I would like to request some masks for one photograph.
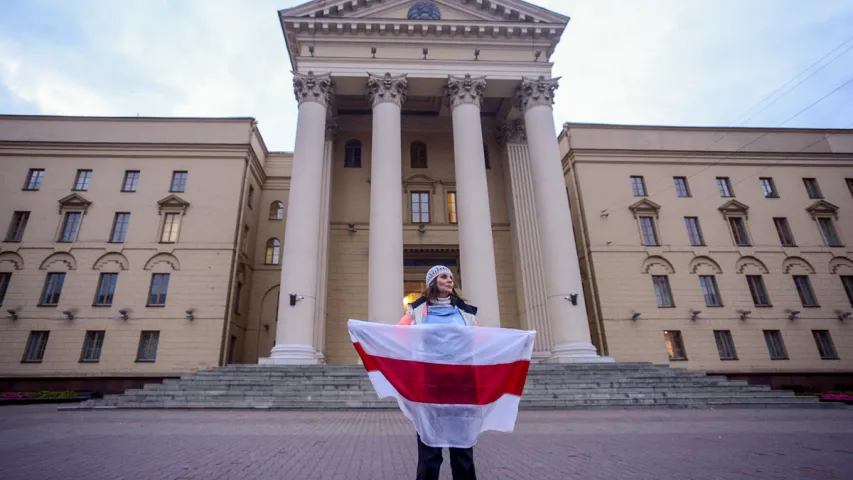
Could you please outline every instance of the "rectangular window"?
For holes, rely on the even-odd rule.
[[[762,192],[766,198],[779,198],[779,195],[776,189],[775,184],[772,178],[768,177],[759,178],[760,183]]]
[[[721,198],[722,197],[734,197],[733,189],[732,188],[731,183],[728,177],[717,177],[716,181]]]
[[[833,221],[831,218],[817,218],[821,233],[826,245],[832,247],[839,247],[843,246],[841,242]]]
[[[67,212],[64,219],[61,236],[59,242],[72,242],[76,241],[80,225],[82,218],[82,214],[79,212]]]
[[[719,356],[721,360],[737,360],[737,356],[731,332],[727,330],[715,330],[714,334]]]
[[[633,194],[635,197],[642,196],[646,196],[647,194],[643,176],[632,176],[630,177],[632,188]]]
[[[652,276],[653,283],[657,300],[657,304],[659,308],[665,308],[674,307],[674,304],[669,282],[667,276]]]
[[[143,331],[140,335],[140,339],[136,362],[154,362],[156,359],[157,348],[159,340],[159,331]]]
[[[7,292],[11,277],[11,273],[7,272],[0,272],[0,305],[2,305],[4,301],[6,293]]]
[[[457,213],[456,192],[447,192],[447,199],[448,219],[449,223],[454,224],[458,223]]]
[[[87,331],[85,335],[84,341],[81,353],[80,362],[89,363],[97,363],[100,359],[103,342],[105,334],[105,331]]]
[[[796,243],[789,225],[787,218],[781,217],[777,217],[773,219],[782,247],[783,246],[788,246],[792,247],[796,246]]]
[[[62,289],[64,283],[65,273],[48,273],[46,279],[41,298],[40,305],[45,306],[53,306],[58,304],[61,295]]]
[[[685,217],[685,222],[689,239],[692,246],[704,246],[704,241],[700,226],[699,224],[698,217]]]
[[[117,212],[115,215],[110,236],[110,242],[115,243],[121,243],[125,242],[128,228],[129,227],[130,213],[126,212]]]
[[[412,223],[430,223],[429,192],[411,192],[411,205]]]
[[[664,331],[664,338],[669,360],[687,360],[686,352],[682,338],[681,331]]]
[[[780,330],[764,330],[764,335],[771,360],[784,360],[788,359],[787,353],[784,344]]]
[[[22,362],[27,363],[37,363],[42,361],[43,359],[49,335],[49,331],[31,331],[27,342]]]
[[[250,230],[249,226],[245,225],[244,224],[244,229],[243,233],[241,249],[243,254],[248,254],[249,242],[249,238]]]
[[[253,204],[254,188],[252,185],[249,185],[247,197],[247,204],[250,209],[251,209]]]
[[[656,234],[654,219],[651,217],[639,217],[641,232],[641,237],[643,245],[650,246],[658,246],[659,244]]]
[[[125,172],[125,174],[121,191],[124,192],[136,192],[138,184],[140,173],[141,172],[129,170]]]
[[[704,297],[706,306],[713,307],[721,307],[722,304],[716,281],[714,276],[699,276],[700,282]]]
[[[160,240],[160,243],[175,243],[177,240],[180,221],[180,214],[176,213],[165,213]]]
[[[170,188],[170,192],[177,193],[181,193],[185,192],[186,185],[187,181],[188,171],[174,171],[173,174]]]
[[[744,218],[740,217],[730,217],[729,222],[734,242],[738,246],[750,246],[750,242],[748,237]]]
[[[168,288],[170,274],[152,274],[152,279],[149,293],[148,306],[165,306]]]
[[[78,170],[76,176],[75,180],[75,184],[73,190],[78,191],[87,191],[88,189],[92,174],[92,170]]]
[[[30,169],[28,173],[27,179],[23,190],[30,190],[34,191],[39,190],[44,177],[45,171],[44,169]]]
[[[794,275],[793,278],[797,291],[803,306],[806,307],[817,307],[819,306],[808,277],[804,275]]]
[[[756,307],[767,307],[772,306],[770,302],[768,294],[763,281],[763,277],[759,275],[747,275],[746,277],[751,296]]]
[[[233,311],[236,315],[240,313],[240,301],[242,293],[243,286],[243,282],[237,282],[234,300]]]
[[[848,178],[844,180],[846,180],[846,183],[851,194],[852,197],[853,195],[853,178]]]
[[[113,302],[113,298],[117,282],[118,273],[101,273],[98,283],[94,305],[99,306],[110,306]]]
[[[678,197],[689,197],[691,196],[688,185],[686,177],[673,177],[673,179],[676,191]]]
[[[853,306],[853,276],[840,276],[841,280],[851,306]]]
[[[817,181],[815,178],[803,178],[804,185],[806,189],[808,196],[812,199],[822,199],[823,197]]]
[[[12,220],[8,229],[5,241],[10,242],[18,242],[22,241],[25,229],[30,215],[30,211],[15,211],[13,214]]]
[[[820,356],[820,358],[824,360],[835,360],[839,359],[838,355],[833,342],[829,331],[825,330],[814,330],[812,331]]]

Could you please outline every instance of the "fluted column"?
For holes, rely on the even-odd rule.
[[[591,341],[571,217],[565,186],[553,114],[553,98],[559,79],[546,79],[541,76],[537,79],[524,78],[515,93],[516,108],[524,114],[530,161],[530,167],[539,232],[539,238],[543,262],[548,311],[553,341],[551,361],[562,363],[608,361],[613,359],[599,357]]]
[[[320,220],[320,240],[319,245],[320,249],[318,261],[317,296],[317,302],[315,306],[314,331],[314,346],[318,363],[325,363],[325,330],[327,307],[328,256],[329,250],[330,212],[330,194],[332,161],[334,150],[334,145],[338,132],[338,126],[335,121],[326,122],[323,164],[323,178],[322,203]]]
[[[320,259],[321,225],[319,221],[323,208],[323,184],[324,176],[326,116],[328,106],[332,99],[332,81],[330,75],[318,75],[311,72],[307,74],[295,73],[293,81],[294,92],[299,105],[295,145],[292,166],[287,219],[282,258],[280,304],[277,322],[276,343],[269,358],[260,358],[260,364],[317,364],[318,360],[314,346],[314,323],[317,304],[318,267]]]
[[[368,302],[368,321],[390,323],[398,321],[402,314],[401,304],[404,294],[403,237],[403,211],[400,197],[402,176],[401,139],[401,108],[407,97],[407,80],[405,75],[395,77],[387,73],[383,77],[369,74],[367,83],[368,97],[373,110],[372,125],[372,138],[369,233]]]
[[[486,84],[485,77],[466,77],[449,77],[446,89],[445,101],[452,112],[453,136],[454,147],[461,271],[464,278],[464,296],[479,308],[477,316],[480,325],[500,327],[500,319],[493,238],[484,153],[480,109]]]

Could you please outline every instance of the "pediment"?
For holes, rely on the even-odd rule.
[[[92,202],[77,193],[73,193],[57,201],[60,207],[60,211],[86,211]]]
[[[437,181],[428,175],[422,174],[415,174],[408,177],[403,181],[404,187],[404,193],[409,193],[410,191],[422,188],[426,188],[435,194]]]
[[[659,213],[661,206],[645,198],[628,207],[631,212],[633,213],[635,218],[643,214],[653,214],[657,217]]]
[[[170,194],[170,195],[158,201],[159,212],[166,211],[184,211],[191,204],[174,194]]]
[[[722,212],[724,216],[733,215],[747,215],[749,208],[748,206],[736,200],[730,200],[719,207],[719,209]]]
[[[813,217],[824,217],[831,216],[837,218],[837,214],[839,207],[831,203],[824,200],[818,200],[805,209]]]

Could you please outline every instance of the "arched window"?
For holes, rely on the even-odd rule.
[[[265,265],[276,265],[280,264],[280,257],[281,245],[280,241],[276,238],[270,238],[266,244]]]
[[[359,140],[351,139],[345,145],[345,157],[344,168],[361,168],[362,164],[362,145]]]
[[[418,141],[411,143],[410,150],[410,164],[411,168],[428,168],[427,159],[427,148],[425,143]]]
[[[272,220],[283,220],[284,216],[284,204],[280,201],[275,201],[270,204],[269,219]]]
[[[490,169],[490,163],[489,150],[487,145],[484,141],[483,146],[485,165],[485,169]]]

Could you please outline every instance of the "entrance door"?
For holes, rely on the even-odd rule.
[[[426,288],[426,284],[425,277],[430,268],[436,265],[443,265],[448,267],[453,274],[456,288],[462,295],[461,286],[461,280],[458,268],[458,260],[455,258],[439,258],[407,255],[404,259],[404,298],[402,304],[403,310],[405,311],[409,303],[418,299]]]

